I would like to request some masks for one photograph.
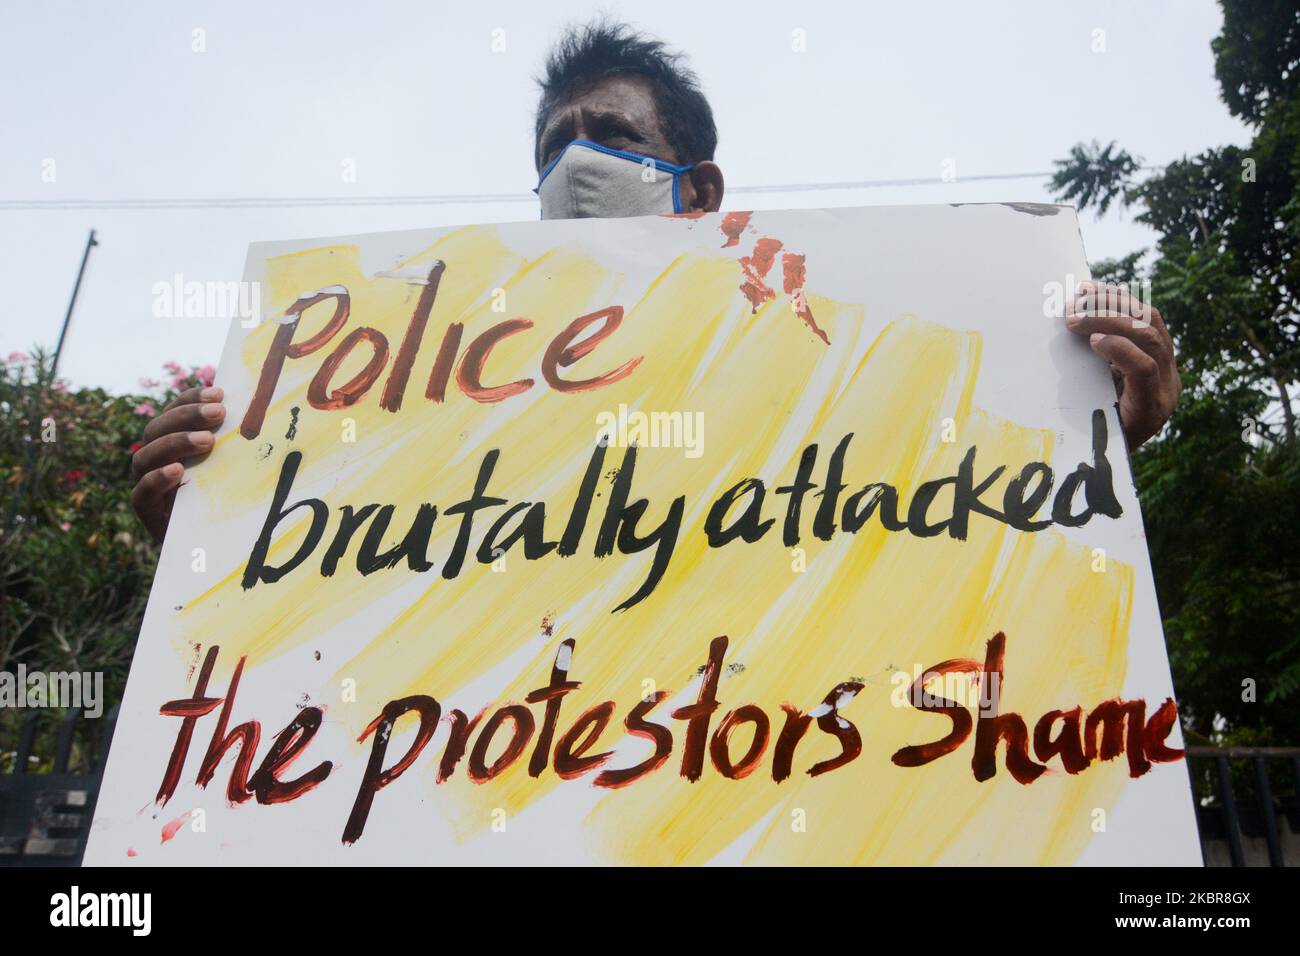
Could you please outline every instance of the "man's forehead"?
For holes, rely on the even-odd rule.
[[[565,99],[553,105],[543,131],[543,138],[550,131],[571,121],[573,107],[578,106],[584,113],[602,117],[618,118],[643,128],[650,133],[662,136],[662,128],[651,81],[645,77],[634,74],[616,74],[579,89]]]
[[[563,105],[570,106],[576,104],[595,110],[619,111],[631,114],[638,113],[657,120],[657,109],[651,81],[646,77],[635,74],[616,74],[601,79],[574,92]]]

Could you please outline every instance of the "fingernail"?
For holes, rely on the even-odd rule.
[[[201,416],[209,420],[218,420],[224,413],[224,409],[222,405],[218,404],[206,404],[201,407],[200,412]]]
[[[1089,338],[1090,345],[1095,345],[1107,336],[1102,333],[1092,333]]]
[[[174,479],[180,476],[183,471],[183,466],[178,463],[171,463],[163,468],[163,472],[166,477]]]
[[[210,387],[203,389],[200,393],[200,400],[206,402],[219,401],[223,396],[223,389],[216,387]]]
[[[210,431],[194,431],[189,433],[189,439],[192,444],[203,446],[211,444],[214,437]]]

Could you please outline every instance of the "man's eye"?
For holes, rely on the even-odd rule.
[[[606,132],[606,139],[635,141],[639,138],[626,128],[620,126],[616,126]]]

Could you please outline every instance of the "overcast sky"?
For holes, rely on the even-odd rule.
[[[519,194],[536,185],[530,152],[535,75],[549,45],[566,23],[587,19],[596,7],[571,1],[325,3],[225,0],[219,3],[30,3],[8,5],[0,38],[0,121],[5,145],[0,154],[0,278],[8,301],[0,317],[0,354],[55,343],[87,232],[99,233],[60,369],[71,382],[131,391],[170,358],[189,364],[215,363],[227,328],[222,320],[158,320],[151,315],[152,286],[179,273],[189,281],[238,279],[248,242],[537,217],[535,202],[237,209],[13,209],[12,201]],[[967,201],[1048,200],[1044,179],[965,183],[963,176],[1045,171],[1077,141],[1114,139],[1152,164],[1250,137],[1219,102],[1209,44],[1222,22],[1213,0],[1128,0],[1124,2],[749,2],[606,3],[602,8],[686,51],[713,105],[720,132],[719,162],[731,187],[939,177],[952,159],[958,180],[943,185],[729,195],[723,208],[781,208]],[[1113,213],[1102,222],[1084,218],[1086,250],[1093,261],[1152,244],[1151,233]],[[807,39],[804,52],[793,50],[796,29]]]

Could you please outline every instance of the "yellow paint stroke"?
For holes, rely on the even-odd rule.
[[[595,440],[597,414],[618,409],[705,412],[704,456],[691,459],[680,449],[641,449],[632,493],[651,501],[646,521],[656,526],[675,495],[686,495],[686,519],[669,570],[652,596],[628,612],[609,613],[642,582],[651,555],[591,557],[604,497],[598,498],[577,556],[529,562],[513,551],[502,574],[470,561],[457,579],[445,582],[437,573],[460,521],[437,521],[429,552],[436,569],[419,576],[402,567],[362,578],[351,563],[359,536],[332,580],[318,576],[320,553],[279,583],[241,591],[242,565],[186,605],[173,638],[178,649],[221,632],[225,674],[244,653],[251,669],[342,624],[374,638],[335,671],[357,681],[358,705],[330,712],[356,735],[390,699],[421,692],[474,713],[545,685],[560,640],[577,640],[571,677],[584,685],[564,700],[559,731],[595,702],[616,700],[615,722],[595,750],[611,749],[622,735],[621,721],[648,685],[693,697],[711,637],[731,638],[714,727],[731,706],[756,702],[780,731],[783,700],[809,711],[839,682],[861,676],[867,688],[843,713],[863,733],[864,753],[854,762],[814,781],[805,768],[838,752],[835,740],[813,728],[797,751],[794,777],[776,786],[769,777],[771,746],[755,774],[733,783],[707,767],[695,785],[678,777],[685,729],[664,703],[650,717],[674,730],[674,757],[654,774],[600,799],[586,822],[592,851],[605,860],[657,864],[706,862],[745,836],[748,861],[763,863],[1065,863],[1076,859],[1091,839],[1091,809],[1112,806],[1126,781],[1123,759],[1068,777],[1058,768],[1026,788],[1005,774],[977,784],[969,771],[972,742],[924,768],[898,769],[888,759],[896,748],[946,734],[947,718],[891,705],[892,675],[957,657],[983,658],[985,642],[999,629],[1008,635],[1003,706],[1033,721],[1046,710],[1092,704],[1119,694],[1125,677],[1133,570],[1111,560],[1109,574],[1091,573],[1091,552],[1052,531],[1026,535],[973,515],[967,542],[885,532],[875,517],[858,533],[820,542],[809,532],[818,497],[805,500],[802,543],[808,570],[797,574],[779,535],[785,500],[770,491],[791,478],[804,445],[820,442],[816,481],[841,435],[855,433],[845,465],[846,496],[866,482],[889,481],[906,503],[921,481],[954,473],[967,448],[977,446],[976,475],[1009,466],[985,499],[997,503],[1007,480],[1029,461],[1052,459],[1051,434],[992,418],[971,404],[981,358],[979,337],[908,316],[887,325],[861,357],[853,347],[863,310],[811,294],[807,300],[833,342],[829,349],[796,318],[783,294],[754,313],[738,292],[738,264],[716,252],[692,252],[674,261],[646,288],[569,249],[530,260],[509,249],[490,226],[452,232],[402,267],[446,260],[446,274],[399,413],[378,408],[386,372],[358,404],[344,411],[316,411],[305,402],[306,384],[332,346],[287,365],[261,437],[251,443],[230,432],[194,475],[225,521],[264,515],[284,456],[293,447],[307,452],[293,494],[322,493],[332,509],[330,540],[341,504],[394,503],[398,508],[385,547],[398,543],[421,500],[444,507],[469,493],[484,451],[503,450],[490,491],[512,502],[546,500],[549,538],[559,537]],[[305,292],[341,283],[352,292],[351,328],[367,324],[384,332],[395,355],[420,286],[363,273],[356,247],[336,246],[268,260],[264,280],[281,308]],[[435,788],[432,776],[446,736],[445,726],[401,785],[425,787],[465,840],[487,830],[494,807],[518,815],[557,788],[589,787],[590,782],[528,777],[526,756],[485,787],[467,783],[463,763],[452,780]],[[465,341],[497,322],[522,314],[537,327],[499,344],[488,365],[490,384],[532,376],[534,390],[499,405],[474,403],[450,385],[447,403],[435,406],[422,396],[444,329],[452,321],[465,323]],[[547,388],[538,369],[545,343],[576,316],[613,304],[626,307],[624,326],[566,374],[583,378],[645,355],[639,370],[612,388],[562,395]],[[758,543],[710,551],[701,530],[707,506],[721,490],[750,475],[766,481],[775,528]],[[526,662],[498,699],[466,699],[465,687],[512,658]],[[241,355],[255,377],[274,327],[251,331]],[[296,551],[307,521],[287,521],[271,552],[277,562]],[[329,317],[327,302],[309,311],[300,339]],[[363,445],[339,440],[343,418],[352,418]],[[295,442],[283,439],[292,406],[301,408]],[[617,766],[640,760],[650,744],[638,740]],[[369,357],[358,353],[336,376],[346,381]],[[493,311],[492,289],[506,290],[507,312]],[[956,441],[941,442],[943,420],[955,421]],[[606,470],[618,468],[623,451],[609,449]]]

